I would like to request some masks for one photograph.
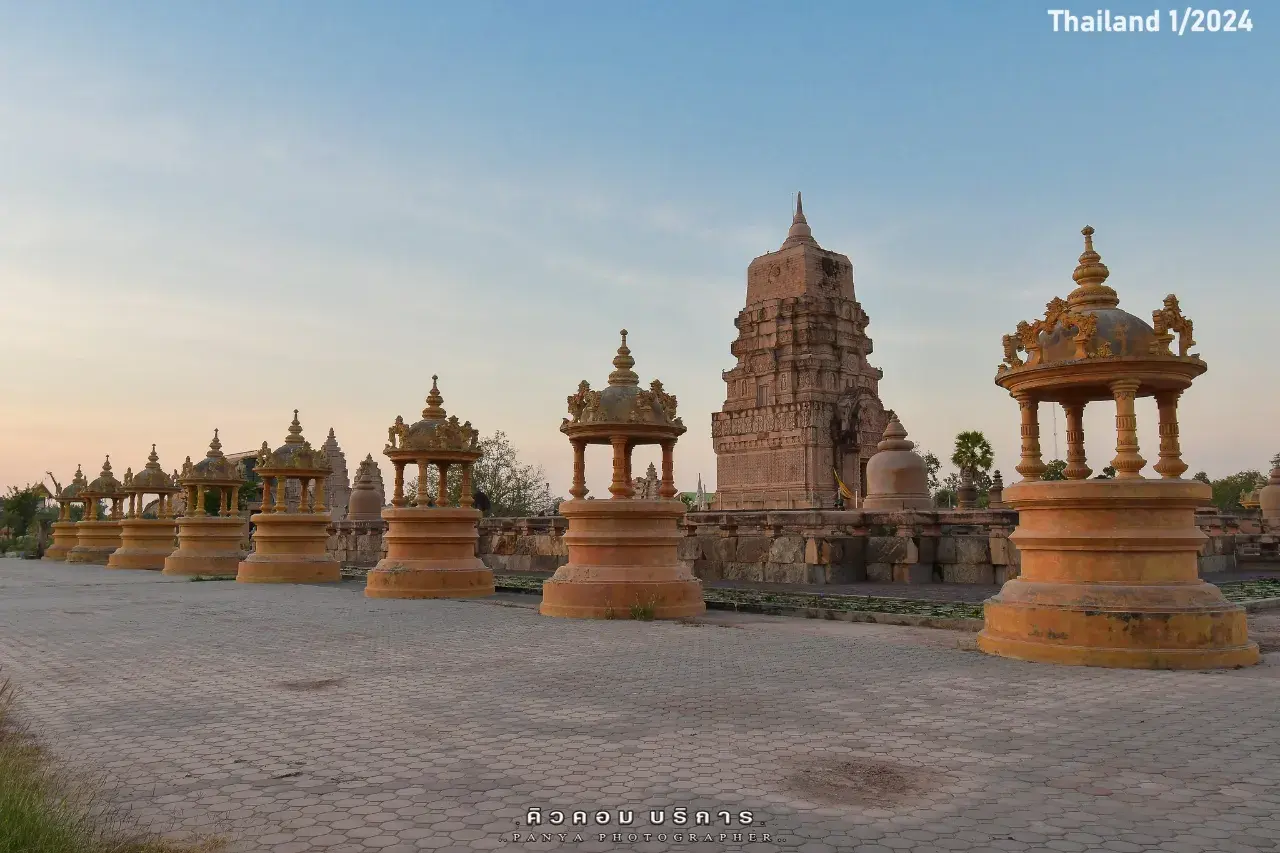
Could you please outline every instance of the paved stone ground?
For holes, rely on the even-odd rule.
[[[0,667],[21,689],[20,712],[67,759],[108,773],[116,797],[161,827],[218,832],[234,840],[232,850],[280,853],[489,849],[831,851],[1217,851],[1276,850],[1280,830],[1280,660],[1226,673],[1167,673],[1036,666],[959,650],[950,631],[718,614],[698,624],[554,620],[506,603],[364,600],[359,585],[282,587],[171,580],[153,574],[0,559]],[[530,807],[635,811],[637,842],[611,840],[618,826],[582,831],[583,843],[511,841]],[[672,808],[754,813],[753,830],[771,840],[673,842]],[[649,809],[666,809],[665,826],[650,826]]]
[[[1000,585],[945,583],[913,584],[864,582],[849,584],[810,585],[806,584],[771,584],[725,580],[705,582],[708,588],[761,590],[821,594],[838,594],[900,598],[929,601],[949,601],[982,602],[999,592]],[[1204,576],[1207,581],[1216,583],[1280,577],[1280,564],[1271,562],[1259,562],[1237,571],[1220,573]],[[542,578],[550,578],[552,573],[524,573],[508,572],[504,574]]]

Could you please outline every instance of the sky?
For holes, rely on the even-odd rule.
[[[1172,34],[1164,11],[1161,33],[1054,33],[1046,8],[1022,2],[526,2],[32,3],[0,1],[0,487],[99,470],[107,453],[118,475],[142,465],[153,441],[166,469],[203,455],[215,426],[228,453],[282,442],[296,407],[307,437],[318,444],[333,426],[353,474],[359,459],[380,453],[396,414],[415,421],[436,373],[447,409],[486,434],[499,430],[565,495],[571,475],[571,447],[557,428],[580,378],[602,386],[624,326],[642,382],[661,377],[689,429],[676,448],[677,486],[715,485],[710,415],[721,408],[749,261],[782,244],[797,189],[818,243],[851,258],[886,403],[921,447],[947,457],[957,431],[983,430],[1008,481],[1018,456],[1018,406],[993,382],[1003,335],[1068,291],[1087,223],[1125,308],[1145,320],[1170,291],[1179,296],[1209,370],[1182,399],[1183,458],[1215,477],[1264,465],[1280,448],[1280,358],[1275,355],[1280,179],[1280,15],[1254,9],[1252,32]],[[1113,406],[1095,404],[1086,411],[1086,445],[1095,471],[1114,455]],[[1155,405],[1147,398],[1137,406],[1143,455],[1156,461]],[[1063,418],[1042,413],[1045,456],[1066,454]],[[588,456],[588,486],[603,496],[610,473],[605,449]],[[1142,3],[1111,5],[1112,14],[1151,13]],[[657,454],[637,451],[638,472]]]

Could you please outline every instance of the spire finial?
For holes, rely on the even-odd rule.
[[[438,389],[438,375],[432,375],[432,387],[426,399],[427,407],[423,410],[422,415],[425,420],[444,420],[446,413],[442,407],[443,398]]]
[[[620,331],[621,339],[621,344],[612,363],[615,368],[608,376],[608,385],[626,385],[639,386],[639,377],[632,369],[635,363],[630,354],[630,350],[627,346],[626,339],[629,332],[624,328]]]
[[[295,409],[293,412],[293,419],[288,429],[289,434],[285,440],[285,444],[301,444],[305,441],[302,435],[302,428],[298,416],[299,410]]]
[[[108,453],[105,458],[102,474],[105,476],[111,473],[110,457]]]
[[[878,451],[892,450],[911,450],[915,447],[914,442],[907,439],[907,432],[901,423],[897,415],[892,413],[881,440],[876,447]]]
[[[783,248],[803,243],[818,246],[813,238],[811,229],[803,212],[802,193],[798,191],[796,195],[796,202],[793,220],[786,239],[783,244]]]
[[[154,467],[158,468],[158,455],[156,451],[156,444],[153,443],[150,455],[149,454],[147,467]]]
[[[1080,256],[1072,277],[1078,286],[1068,297],[1068,305],[1072,308],[1109,308],[1118,306],[1119,300],[1114,289],[1103,284],[1109,276],[1109,269],[1101,262],[1101,258],[1093,244],[1094,227],[1086,225],[1080,232],[1084,237],[1084,250]]]
[[[222,457],[222,446],[219,437],[219,430],[215,427],[213,438],[210,444],[210,449],[206,455],[210,458]]]

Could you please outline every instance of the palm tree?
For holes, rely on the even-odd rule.
[[[967,473],[971,478],[979,471],[988,471],[992,466],[994,459],[992,447],[981,431],[962,431],[956,436],[955,447],[951,461],[963,474]]]

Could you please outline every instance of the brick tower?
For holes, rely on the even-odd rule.
[[[779,250],[758,257],[749,265],[746,305],[735,321],[739,335],[730,348],[738,363],[722,375],[728,389],[723,411],[713,414],[712,433],[717,460],[716,510],[781,509],[833,507],[837,494],[834,471],[860,499],[866,466],[891,417],[878,398],[878,383],[884,372],[867,362],[873,344],[865,332],[869,319],[855,298],[852,264],[847,256],[821,248],[813,238],[798,195],[792,227]]]

